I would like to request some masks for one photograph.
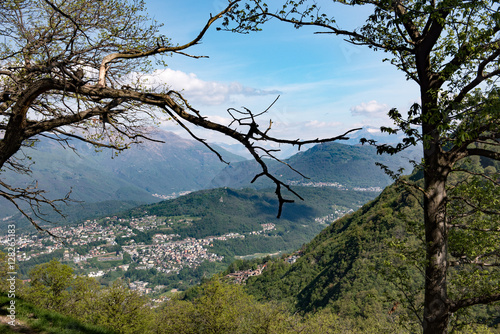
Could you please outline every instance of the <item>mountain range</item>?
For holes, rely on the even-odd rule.
[[[412,160],[419,162],[421,154],[418,147],[407,150],[397,155],[377,155],[376,148],[368,145],[349,145],[335,142],[316,145],[305,151],[296,154],[281,163],[275,160],[266,160],[271,173],[277,176],[286,183],[296,184],[327,183],[336,183],[340,186],[351,188],[366,188],[375,187],[382,188],[390,184],[392,180],[376,163],[380,163],[395,171],[403,167],[408,175],[413,170]],[[259,180],[252,185],[250,183],[254,176],[260,172],[260,167],[253,159],[229,164],[210,182],[210,187],[219,187],[226,186],[234,188],[252,186],[259,188],[272,186],[270,181]]]
[[[24,149],[17,155],[18,159],[26,155],[25,162],[32,162],[30,175],[17,174],[9,170],[2,172],[2,179],[11,186],[22,187],[36,183],[38,188],[46,190],[48,198],[62,198],[71,190],[71,198],[76,201],[82,201],[88,207],[99,210],[94,204],[104,202],[109,209],[102,212],[104,214],[145,203],[151,203],[184,192],[205,189],[213,178],[225,165],[206,147],[197,141],[184,139],[170,132],[159,132],[153,137],[165,143],[148,141],[119,153],[109,150],[97,151],[92,145],[74,140],[70,141],[70,145],[75,148],[75,152],[71,149],[64,147],[55,141],[42,138],[33,148]],[[0,199],[0,219],[15,213],[15,208],[4,199]],[[215,147],[227,161],[239,161],[244,159],[219,147]],[[66,211],[71,215],[78,210],[79,205]],[[55,215],[48,219],[58,219]]]
[[[261,171],[255,161],[247,160],[216,145],[212,146],[231,164],[225,165],[209,149],[199,142],[182,138],[170,132],[157,131],[155,138],[165,143],[147,141],[117,154],[110,150],[97,151],[92,145],[74,140],[69,142],[76,152],[44,137],[31,148],[24,148],[17,158],[28,157],[25,161],[33,162],[31,175],[20,175],[8,170],[2,172],[2,179],[11,186],[22,187],[36,184],[38,188],[46,190],[48,198],[62,198],[71,190],[71,198],[80,203],[62,207],[68,222],[113,214],[138,205],[175,197],[196,190],[224,187],[241,188],[252,186],[259,188],[271,187],[272,183],[261,180],[251,185],[250,181]],[[395,169],[401,166],[410,168],[409,159],[418,160],[418,152],[413,151],[400,156],[378,156],[374,147],[342,144],[334,142],[315,146],[284,161],[310,179],[304,178],[286,165],[273,160],[268,160],[270,170],[284,181],[296,185],[326,182],[345,187],[384,187],[392,181],[374,162],[378,161]],[[11,204],[0,198],[0,220],[13,215],[16,222],[26,221]],[[52,221],[66,221],[46,209],[46,219]],[[235,147],[225,146],[231,150]]]

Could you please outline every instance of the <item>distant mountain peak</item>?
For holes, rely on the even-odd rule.
[[[62,198],[72,189],[72,199],[86,202],[119,201],[153,202],[177,193],[208,188],[210,182],[226,165],[220,161],[218,157],[200,142],[183,138],[171,132],[156,129],[150,132],[151,137],[165,143],[145,140],[140,144],[134,145],[115,156],[113,151],[105,149],[99,153],[91,144],[73,139],[68,142],[75,148],[78,154],[61,146],[58,142],[45,138],[40,138],[34,148],[24,148],[23,153],[31,157],[33,162],[31,176],[17,174],[9,170],[2,172],[1,179],[12,186],[23,187],[36,180],[40,189],[48,190],[48,198]],[[4,199],[0,199],[0,219],[17,212],[14,207]],[[228,162],[246,160],[219,147],[213,146]]]
[[[363,138],[375,140],[379,144],[396,144],[401,142],[405,135],[401,134],[390,134],[382,132],[380,128],[367,126],[349,135],[349,139],[345,141],[342,141],[342,143],[352,145],[360,145],[360,139]]]

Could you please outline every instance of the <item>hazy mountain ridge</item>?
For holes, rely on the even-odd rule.
[[[221,153],[225,160],[231,162],[229,166],[224,164],[202,144],[193,140],[184,139],[172,133],[159,131],[152,137],[165,142],[161,143],[148,141],[117,154],[110,150],[96,151],[92,145],[74,140],[70,142],[77,153],[51,140],[43,139],[31,149],[24,149],[23,153],[31,158],[33,172],[31,176],[17,174],[7,170],[1,173],[7,183],[19,187],[38,182],[39,189],[46,189],[48,198],[62,198],[71,190],[71,198],[84,203],[68,208],[62,206],[70,220],[94,218],[88,213],[99,212],[108,215],[131,207],[131,205],[157,201],[173,194],[189,191],[226,186],[237,188],[248,187],[253,177],[260,172],[260,168],[254,160],[246,160],[215,145],[214,148]],[[286,161],[311,179],[304,179],[286,166],[272,160],[268,160],[270,170],[286,182],[335,182],[348,186],[369,186],[382,187],[389,183],[389,179],[373,162],[378,161],[399,167],[401,161],[408,166],[407,159],[377,156],[373,147],[331,143],[316,146],[298,153]],[[1,219],[17,213],[16,221],[23,221],[13,206],[0,198]],[[273,185],[261,178],[253,186],[264,188]],[[49,220],[61,221],[60,217],[47,212]],[[98,209],[93,203],[105,202],[105,210]]]
[[[413,167],[409,160],[419,161],[421,154],[417,148],[408,150],[398,155],[377,155],[376,148],[368,145],[350,145],[334,142],[317,145],[305,151],[297,153],[285,161],[285,162],[308,178],[304,178],[286,165],[272,160],[268,160],[268,167],[271,172],[285,182],[290,182],[294,183],[323,182],[337,183],[350,188],[359,187],[378,187],[383,188],[392,182],[391,178],[374,163],[379,162],[393,170],[397,170],[402,167],[410,174]],[[270,182],[261,178],[254,184],[249,184],[254,176],[259,173],[259,165],[254,161],[249,160],[230,164],[211,181],[211,187],[229,186],[234,187],[245,187],[250,186],[259,188],[272,186]]]
[[[19,187],[38,182],[38,188],[47,190],[47,198],[62,198],[71,190],[71,199],[92,203],[107,201],[131,201],[137,204],[158,201],[153,195],[164,196],[184,191],[193,191],[206,188],[211,179],[226,165],[219,160],[217,156],[202,144],[192,140],[187,140],[168,132],[158,132],[153,137],[166,143],[146,141],[114,156],[116,152],[106,149],[98,153],[92,145],[78,141],[70,141],[71,145],[76,149],[76,153],[52,140],[42,139],[32,148],[23,150],[23,154],[32,158],[26,162],[32,161],[32,175],[20,175],[8,170],[2,172],[2,177],[6,183]],[[1,218],[16,213],[12,205],[0,198]],[[217,147],[216,148],[227,161],[239,161],[244,159]]]

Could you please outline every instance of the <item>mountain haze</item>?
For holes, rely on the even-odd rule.
[[[367,145],[348,145],[335,142],[316,145],[305,151],[297,153],[285,161],[285,162],[308,178],[303,177],[285,165],[273,160],[268,160],[269,171],[285,182],[299,183],[322,182],[337,183],[349,188],[358,187],[378,187],[383,188],[393,181],[374,163],[379,162],[394,170],[404,167],[408,174],[412,169],[412,164],[408,161],[413,160],[419,161],[420,153],[417,149],[409,149],[401,154],[392,156],[386,155],[377,155],[375,147]],[[247,187],[255,175],[259,173],[259,165],[254,161],[248,160],[240,162],[233,163],[226,167],[211,181],[211,187],[229,186],[234,187]],[[261,178],[252,186],[259,187],[271,186],[270,182]]]
[[[26,148],[16,157],[21,158],[25,155],[24,162],[31,163],[32,175],[20,175],[8,170],[1,174],[6,183],[18,187],[24,187],[37,182],[40,189],[45,189],[49,198],[63,198],[71,189],[71,198],[85,203],[114,202],[132,202],[136,205],[160,200],[157,196],[167,196],[186,191],[193,191],[206,188],[211,180],[225,165],[210,151],[202,144],[193,140],[187,140],[169,132],[156,132],[153,137],[165,143],[146,141],[120,153],[106,149],[98,153],[92,145],[74,140],[70,141],[70,145],[76,149],[76,153],[54,141],[42,138],[33,148]],[[1,219],[16,212],[12,205],[0,198]],[[216,148],[227,161],[239,161],[244,159],[217,147]]]
[[[213,146],[231,165],[223,164],[216,155],[199,142],[182,138],[172,133],[159,131],[152,137],[165,142],[161,143],[148,141],[119,153],[109,150],[96,151],[92,145],[74,140],[69,143],[76,149],[76,153],[54,141],[42,138],[33,148],[26,148],[17,157],[22,158],[23,154],[31,159],[25,158],[24,163],[32,163],[32,175],[22,175],[6,170],[2,175],[6,182],[18,188],[37,183],[38,188],[47,190],[47,198],[63,198],[71,189],[71,199],[82,202],[61,207],[68,218],[64,221],[50,210],[46,211],[46,219],[57,222],[72,222],[115,214],[141,204],[156,202],[162,199],[171,198],[190,191],[222,187],[241,188],[250,187],[265,188],[274,186],[262,177],[254,184],[249,183],[261,169],[254,160],[246,160],[219,147]],[[296,185],[317,185],[325,182],[340,188],[382,188],[392,181],[374,162],[380,162],[394,169],[401,167],[410,168],[409,159],[418,159],[418,153],[411,151],[404,156],[380,156],[372,146],[353,146],[334,142],[318,145],[298,153],[286,160],[288,164],[310,178],[306,179],[285,165],[273,160],[267,160],[270,171],[284,181]],[[0,199],[0,219],[13,215],[13,220],[23,224],[27,221],[18,214],[14,207],[4,199]]]

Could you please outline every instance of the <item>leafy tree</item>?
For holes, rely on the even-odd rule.
[[[7,254],[1,251],[0,252],[0,291],[8,291],[10,283],[6,280],[9,278],[8,272],[9,272],[13,271],[9,269]]]
[[[117,333],[143,333],[147,331],[152,315],[146,299],[130,289],[120,280],[115,281],[110,287],[104,288],[93,278],[78,276],[74,275],[71,267],[60,263],[56,260],[36,266],[30,273],[30,286],[23,293],[23,297],[37,305],[47,309],[55,310],[64,314],[72,316],[80,320],[100,325],[111,329]]]
[[[247,294],[242,286],[231,284],[224,284],[217,280],[213,280],[196,288],[197,296],[188,300],[171,300],[166,303],[158,316],[157,326],[154,330],[155,333],[180,333],[184,334],[193,333],[251,333],[282,334],[305,333],[312,334],[335,333],[386,333],[390,332],[407,333],[396,324],[387,322],[375,317],[354,319],[347,317],[343,317],[333,310],[326,308],[318,312],[301,315],[296,312],[292,314],[282,305],[273,302],[269,303],[257,302]]]
[[[393,108],[388,115],[394,120],[396,128],[382,127],[383,131],[391,133],[400,131],[407,136],[399,145],[378,145],[373,141],[366,140],[377,147],[379,152],[394,154],[418,143],[422,144],[424,158],[422,164],[424,183],[422,187],[406,183],[419,190],[423,200],[423,216],[425,235],[425,291],[422,324],[425,333],[446,333],[451,314],[472,305],[489,303],[500,300],[500,291],[497,279],[487,280],[487,287],[457,295],[448,293],[450,263],[450,242],[460,234],[470,233],[470,240],[480,237],[472,231],[484,233],[499,233],[498,207],[491,207],[488,203],[475,201],[469,191],[453,195],[447,191],[451,174],[461,171],[479,177],[481,185],[475,191],[491,189],[494,195],[498,193],[498,174],[488,175],[461,168],[460,162],[470,157],[480,157],[500,161],[499,145],[500,131],[500,91],[495,81],[500,77],[499,61],[500,57],[499,42],[500,18],[498,1],[436,0],[429,1],[371,0],[333,1],[339,5],[366,6],[373,10],[362,27],[352,30],[341,29],[329,14],[322,11],[316,2],[304,0],[284,1],[276,8],[259,0],[241,0],[226,17],[223,25],[225,29],[245,33],[260,29],[260,25],[272,19],[292,24],[297,28],[308,26],[320,27],[322,32],[344,37],[349,43],[383,51],[388,54],[388,60],[409,79],[419,84],[420,102],[415,104],[405,114]],[[477,267],[489,266],[491,272],[498,272],[498,243],[487,241],[488,247],[479,246],[473,249],[481,254],[463,253],[462,264],[468,261]],[[447,206],[453,201],[460,201],[460,206],[470,210],[462,213],[470,217],[471,211],[482,216],[468,219],[449,214]],[[396,179],[399,174],[389,171]]]
[[[69,298],[69,289],[73,281],[73,270],[71,267],[62,264],[56,260],[36,266],[29,274],[30,280],[30,286],[27,291],[28,298],[36,304],[48,309],[61,310],[66,306]]]
[[[83,276],[76,276],[71,283],[71,292],[68,299],[68,306],[63,312],[67,314],[84,321],[92,318],[92,312],[96,311],[94,306],[101,290],[101,287],[98,281],[94,278]]]
[[[85,320],[88,313],[93,311],[91,305],[94,305],[101,288],[99,284],[95,279],[84,276],[76,276],[72,268],[54,259],[49,262],[37,265],[29,272],[30,284],[23,292],[24,297],[35,304],[48,309],[56,310],[83,320]]]
[[[158,326],[156,333],[177,333],[181,334],[200,333],[208,334],[213,333],[221,334],[230,333],[295,333],[293,326],[300,321],[299,317],[292,317],[281,307],[277,305],[257,303],[253,298],[244,292],[242,286],[225,284],[216,278],[198,288],[198,296],[190,301],[182,300],[172,300],[167,303],[159,315]]]
[[[112,329],[118,333],[142,333],[146,332],[150,322],[152,314],[150,308],[147,304],[146,298],[141,296],[136,292],[131,290],[121,281],[117,280],[109,288],[100,290],[95,298],[89,306],[91,310],[83,320],[89,321]]]
[[[322,140],[298,141],[282,140],[269,135],[269,128],[261,130],[256,119],[257,115],[248,110],[242,111],[229,110],[234,120],[229,126],[212,122],[191,106],[181,94],[164,86],[152,88],[141,80],[142,75],[154,71],[153,59],[160,66],[166,66],[163,56],[178,55],[202,58],[185,52],[200,41],[212,24],[232,8],[234,1],[218,14],[212,15],[194,39],[179,46],[159,33],[160,24],[143,14],[145,8],[143,0],[82,1],[42,0],[5,0],[0,5],[0,169],[9,168],[20,173],[30,173],[29,157],[14,155],[24,147],[34,145],[41,135],[71,147],[70,140],[80,140],[91,144],[98,148],[110,148],[120,151],[144,139],[154,140],[148,131],[161,115],[174,120],[195,139],[203,143],[223,160],[220,155],[187,127],[187,123],[224,134],[243,144],[259,163],[262,171],[257,177],[266,176],[275,183],[280,206],[290,201],[282,197],[280,189],[289,187],[270,174],[261,154],[272,156],[272,152],[254,144],[260,141],[296,144],[319,143],[345,138],[344,135]],[[22,187],[7,184],[0,179],[0,195],[17,207],[36,228],[41,229],[21,202],[25,201],[40,220],[40,206],[48,206],[57,210],[57,201],[67,201],[68,197],[57,200],[46,197],[43,190],[34,186]]]

